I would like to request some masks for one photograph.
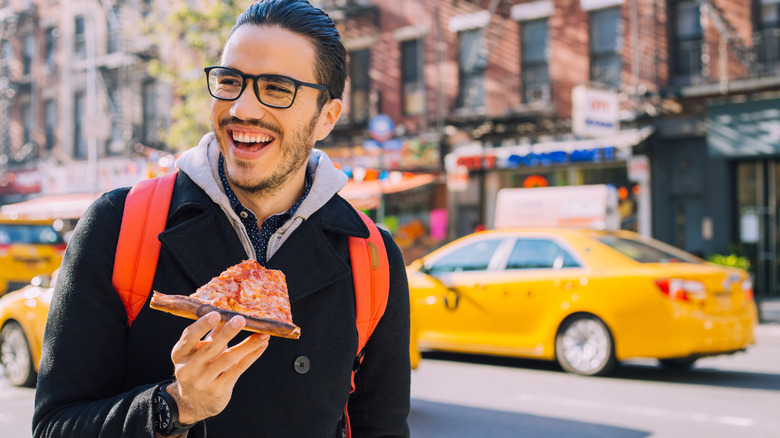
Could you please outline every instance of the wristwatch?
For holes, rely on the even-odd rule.
[[[185,426],[179,422],[178,413],[178,408],[175,400],[165,389],[171,382],[167,382],[158,387],[153,397],[153,411],[154,427],[156,432],[165,437],[180,435],[186,432],[196,424]]]

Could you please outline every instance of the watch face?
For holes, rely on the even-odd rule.
[[[165,399],[159,395],[155,395],[154,399],[155,425],[158,431],[165,431],[170,426],[171,420],[171,414],[170,409]]]

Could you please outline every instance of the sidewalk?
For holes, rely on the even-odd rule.
[[[756,329],[756,334],[763,337],[780,338],[780,298],[776,297],[767,298],[763,297],[758,300],[759,308],[760,322]]]

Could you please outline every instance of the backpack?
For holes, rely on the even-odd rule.
[[[132,187],[127,196],[117,246],[112,282],[125,306],[129,327],[143,307],[151,290],[159,256],[161,244],[157,236],[165,229],[173,188],[178,172],[173,172],[162,176],[142,181]],[[356,326],[358,334],[358,346],[351,376],[351,392],[355,391],[355,375],[364,357],[364,347],[386,309],[389,291],[389,270],[387,254],[381,234],[373,221],[360,211],[356,210],[370,231],[370,236],[366,239],[348,236],[348,244],[353,275],[356,309]],[[347,411],[345,407],[345,429],[347,437],[351,436]]]

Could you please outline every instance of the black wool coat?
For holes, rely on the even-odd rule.
[[[286,273],[294,323],[301,327],[302,336],[297,340],[272,337],[265,354],[240,377],[226,410],[190,431],[189,437],[341,437],[343,412],[348,400],[353,437],[408,437],[410,369],[409,362],[409,296],[404,264],[398,247],[387,233],[383,232],[391,269],[390,294],[386,312],[366,347],[365,359],[356,377],[356,392],[350,396],[350,377],[357,346],[354,296],[346,235],[367,237],[369,232],[348,202],[336,195],[294,231],[266,265]],[[33,428],[35,437],[153,437],[152,396],[155,387],[173,376],[171,350],[183,331],[193,321],[148,308],[148,301],[129,328],[125,309],[110,281],[127,188],[103,195],[82,217],[66,252],[48,317],[36,395]],[[201,285],[248,256],[224,213],[185,173],[179,171],[164,232],[158,236],[163,245],[152,289],[168,294],[191,294]],[[295,364],[305,358],[310,366],[304,374]],[[248,336],[242,331],[236,342]]]

